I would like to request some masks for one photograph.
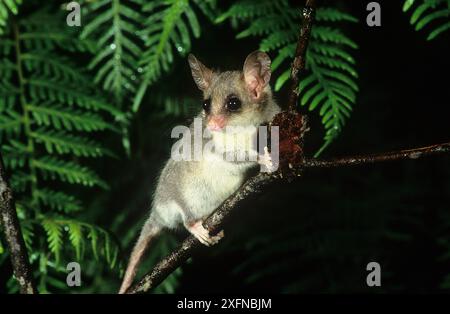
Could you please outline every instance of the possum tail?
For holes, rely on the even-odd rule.
[[[129,288],[132,284],[138,267],[145,253],[153,239],[159,234],[162,228],[150,217],[145,224],[142,230],[138,240],[134,247],[132,252],[130,258],[119,292],[119,294],[124,294]]]

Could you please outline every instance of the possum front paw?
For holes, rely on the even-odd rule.
[[[264,148],[264,154],[259,156],[258,157],[258,162],[262,167],[261,171],[264,172],[268,172],[270,173],[276,171],[277,167],[274,163],[272,159],[271,155],[268,150],[268,148],[266,145]]]
[[[224,232],[223,230],[218,233],[214,236],[210,236],[208,230],[203,226],[202,222],[204,221],[200,220],[193,224],[188,227],[188,231],[193,235],[203,244],[207,246],[209,246],[217,244],[224,236]]]

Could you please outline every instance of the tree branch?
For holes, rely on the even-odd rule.
[[[8,183],[5,172],[2,157],[0,152],[0,209],[1,221],[6,240],[8,244],[14,275],[20,286],[20,292],[23,294],[35,294],[37,291],[33,280],[31,266],[30,266],[27,252],[16,211],[15,204],[12,191]]]
[[[389,152],[377,155],[355,156],[328,160],[312,159],[305,159],[302,163],[302,168],[326,168],[342,166],[351,166],[384,161],[407,159],[417,159],[421,157],[434,154],[450,152],[450,142],[438,144],[425,147],[412,149]]]
[[[293,111],[297,108],[298,98],[300,93],[299,86],[299,72],[305,68],[306,60],[306,52],[309,41],[310,35],[315,13],[315,0],[307,0],[302,14],[303,17],[296,48],[295,57],[291,66],[291,72],[290,76],[291,80],[291,86],[289,99],[288,104],[288,111]]]

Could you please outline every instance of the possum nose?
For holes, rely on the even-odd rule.
[[[218,116],[213,116],[209,118],[207,126],[209,130],[216,131],[218,131],[224,128],[226,124],[226,119],[225,117],[221,115],[216,115]]]

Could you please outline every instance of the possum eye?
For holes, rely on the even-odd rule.
[[[211,99],[208,99],[204,100],[204,101],[202,106],[206,113],[209,113],[211,108]]]
[[[241,102],[239,98],[235,96],[232,96],[228,97],[225,104],[228,111],[236,111],[240,109],[241,107]]]

